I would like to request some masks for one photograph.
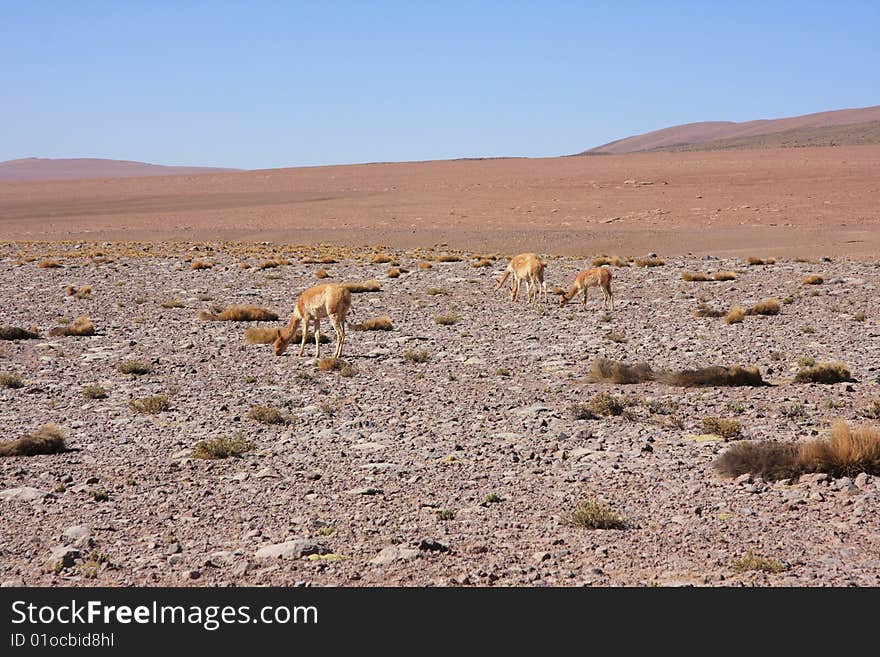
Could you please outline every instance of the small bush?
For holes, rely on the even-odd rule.
[[[429,262],[425,261],[423,261],[419,263],[418,268],[422,270],[425,270],[432,269],[433,265]]]
[[[762,379],[759,369],[754,366],[746,367],[734,366],[730,367],[720,366],[712,366],[691,370],[683,370],[675,372],[664,372],[657,378],[666,384],[684,387],[714,387],[761,386],[768,385]]]
[[[388,278],[397,278],[401,275],[401,270],[399,268],[393,267],[388,270],[386,274]]]
[[[437,258],[437,261],[439,262],[446,263],[459,262],[463,261],[461,257],[456,255],[442,255]]]
[[[867,317],[865,313],[860,311],[854,314],[853,319],[856,321],[861,322],[865,321]]]
[[[320,279],[324,279],[329,277],[329,275],[325,269],[322,268],[315,271],[315,278]]]
[[[788,570],[790,566],[777,559],[756,556],[750,551],[743,556],[732,560],[731,565],[735,571],[739,572],[754,571],[759,571],[769,573],[780,573]]]
[[[811,326],[810,325],[806,325],[801,328],[801,329],[804,334],[811,334],[815,333],[815,329]]]
[[[278,409],[270,406],[261,406],[257,405],[250,408],[248,415],[249,418],[265,424],[286,424],[288,420],[287,416]]]
[[[811,275],[803,278],[802,284],[807,285],[819,285],[824,283],[823,277],[818,275]]]
[[[62,264],[58,261],[53,259],[45,259],[38,263],[37,268],[61,268]]]
[[[811,367],[815,365],[816,361],[812,356],[802,356],[797,359],[797,363],[800,367],[805,368]]]
[[[820,362],[814,366],[801,369],[796,375],[794,381],[797,383],[810,383],[833,384],[841,382],[848,382],[855,381],[845,363],[837,362]]]
[[[352,293],[359,293],[376,292],[380,291],[381,287],[379,282],[375,280],[370,280],[357,283],[345,283],[344,287]]]
[[[688,282],[704,282],[712,280],[711,276],[707,274],[701,273],[697,273],[686,271],[681,274],[681,279]]]
[[[503,500],[500,496],[495,493],[490,493],[485,496],[484,501],[485,504],[492,504],[499,503]]]
[[[455,511],[447,509],[439,510],[435,512],[437,520],[444,521],[449,521],[455,519]]]
[[[0,373],[0,387],[12,389],[19,389],[24,387],[24,380],[18,373]]]
[[[216,308],[212,308],[213,312],[203,310],[199,312],[199,319],[206,321],[276,321],[278,317],[277,313],[267,309],[250,305],[235,305],[229,306],[224,309]]]
[[[225,436],[206,440],[199,441],[192,449],[192,458],[201,459],[223,459],[231,457],[239,457],[244,453],[252,449],[252,445],[242,436],[241,432],[237,432],[234,436],[230,438]]]
[[[789,296],[782,298],[782,303],[788,305],[788,304],[792,304],[794,302],[794,298],[790,296]]]
[[[431,287],[426,290],[426,295],[433,296],[446,294],[446,291],[442,288]]]
[[[720,282],[734,280],[737,278],[736,273],[729,271],[717,271],[712,276],[713,280]]]
[[[170,403],[167,395],[156,395],[137,399],[134,399],[129,402],[129,406],[133,411],[146,414],[157,414],[165,411],[170,408]]]
[[[81,389],[81,394],[88,399],[103,399],[107,398],[107,393],[104,387],[97,384],[86,384]]]
[[[50,336],[93,336],[95,333],[95,329],[90,319],[86,317],[79,317],[70,324],[65,326],[55,327],[50,332]]]
[[[615,511],[609,505],[594,499],[588,499],[580,502],[574,510],[562,514],[561,520],[566,523],[578,527],[589,529],[622,530],[627,528],[629,524],[625,518]]]
[[[645,258],[641,259],[636,259],[634,264],[638,267],[656,267],[665,265],[665,261],[659,258]]]
[[[780,311],[780,305],[776,300],[771,298],[755,304],[749,308],[746,312],[747,315],[766,315],[764,316],[777,315]]]
[[[406,350],[404,353],[404,357],[406,361],[416,363],[423,363],[427,362],[429,358],[429,353],[425,350]]]
[[[729,325],[742,322],[746,313],[744,309],[740,306],[734,306],[724,317],[724,322]]]
[[[742,433],[742,425],[735,420],[713,417],[702,418],[701,425],[704,432],[717,435],[726,440],[733,440],[741,437]]]
[[[590,382],[609,382],[617,384],[634,384],[654,380],[654,373],[646,362],[641,362],[631,366],[620,362],[607,359],[603,357],[597,357],[592,361],[588,378]]]
[[[388,331],[393,330],[393,323],[390,317],[388,315],[366,320],[358,324],[351,325],[355,330],[364,331]]]
[[[137,360],[127,360],[118,364],[117,368],[121,373],[126,374],[141,375],[151,373],[152,369],[151,365]]]
[[[65,438],[63,431],[54,424],[44,424],[36,431],[15,440],[0,442],[0,457],[15,456],[32,456],[42,454],[54,454],[66,451]]]
[[[599,393],[594,396],[589,405],[590,409],[595,415],[606,416],[618,416],[622,415],[627,405],[622,400],[607,393]]]
[[[705,303],[700,303],[694,313],[695,317],[701,318],[704,317],[715,318],[724,316],[725,312],[712,307]]]
[[[246,344],[269,344],[274,342],[278,334],[278,328],[250,327],[245,330],[244,336]]]
[[[272,269],[279,267],[282,263],[278,260],[271,259],[273,260],[265,260],[257,265],[257,269],[261,270]]]
[[[453,325],[459,322],[460,318],[453,312],[451,312],[446,314],[437,316],[434,319],[435,323],[439,325]]]
[[[191,270],[202,270],[209,269],[213,268],[214,264],[213,263],[201,260],[196,260],[191,263]]]
[[[5,340],[37,339],[40,337],[38,331],[35,329],[24,329],[19,327],[9,326],[0,326],[0,339]]]

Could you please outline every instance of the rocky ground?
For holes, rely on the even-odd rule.
[[[649,586],[654,585],[880,585],[880,479],[864,475],[851,479],[811,475],[796,482],[764,482],[758,478],[722,479],[710,465],[731,443],[706,433],[701,420],[715,416],[740,422],[743,439],[796,441],[825,434],[833,419],[871,423],[880,362],[876,263],[839,260],[748,265],[740,259],[666,258],[664,266],[613,268],[616,311],[603,313],[594,289],[588,307],[514,304],[492,286],[506,261],[475,269],[472,258],[417,267],[441,252],[391,252],[406,272],[388,279],[389,264],[370,264],[370,249],[335,252],[338,263],[303,264],[302,256],[329,256],[330,248],[172,244],[143,248],[137,245],[0,244],[1,326],[39,327],[41,339],[0,342],[0,372],[21,375],[23,387],[0,387],[2,439],[13,439],[52,422],[67,431],[68,453],[0,459],[0,580],[5,585],[407,585]],[[280,325],[319,267],[335,281],[380,280],[382,291],[353,295],[353,321],[390,315],[393,331],[349,332],[343,356],[356,375],[317,371],[311,345],[305,357],[243,342],[246,327]],[[596,356],[672,369],[710,365],[757,365],[772,387],[687,389],[655,383],[619,385],[589,383],[585,375]],[[692,314],[700,300],[725,308],[769,299],[788,300],[777,317],[750,316],[738,325]],[[625,529],[589,530],[564,522],[565,514],[585,499],[601,500],[627,519]],[[857,382],[828,385],[792,383],[801,357],[845,361]],[[202,322],[198,310],[235,303],[259,304],[280,314],[278,323]],[[237,459],[191,459],[191,448],[201,440],[238,434],[254,446]],[[604,391],[628,404],[622,415],[576,420],[571,409]],[[588,260],[548,257],[549,286],[566,285]],[[53,325],[88,315],[98,332],[92,337],[48,337]],[[131,399],[166,394],[171,408],[152,415],[131,409]],[[684,282],[682,271],[737,271],[733,282]],[[253,405],[277,407],[289,422],[267,425],[247,417]],[[133,358],[153,365],[149,375],[121,374],[116,365]],[[237,266],[281,256],[292,264],[264,270]],[[87,399],[81,389],[89,383],[104,387],[106,399]],[[775,564],[768,573],[738,560],[748,555]],[[67,284],[93,286],[84,298],[64,294]],[[191,257],[214,263],[211,269],[191,270]],[[822,285],[801,284],[810,273],[825,277]],[[425,350],[428,360],[415,363],[404,354]],[[38,268],[44,257],[56,257],[61,267]],[[441,326],[434,318],[453,313],[458,322]]]

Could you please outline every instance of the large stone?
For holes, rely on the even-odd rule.
[[[28,486],[23,486],[0,491],[0,499],[5,500],[12,500],[28,502],[35,501],[47,497],[50,493]]]
[[[74,525],[64,530],[62,537],[67,543],[79,548],[91,547],[91,530],[87,526],[81,525]]]
[[[295,559],[300,558],[314,554],[328,554],[332,552],[330,548],[322,544],[303,539],[298,539],[291,541],[269,545],[259,548],[255,554],[255,558],[266,559],[276,558]]]
[[[408,561],[416,558],[419,554],[419,550],[397,546],[389,546],[380,551],[378,555],[371,560],[371,563],[377,565],[388,565],[397,561]]]

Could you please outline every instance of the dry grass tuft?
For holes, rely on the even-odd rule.
[[[201,459],[222,459],[230,457],[238,457],[253,448],[252,446],[239,431],[231,438],[225,436],[212,439],[199,441],[192,449],[192,458]]]
[[[669,385],[685,387],[716,387],[761,386],[768,385],[762,379],[759,369],[754,366],[746,367],[734,366],[730,367],[720,366],[710,366],[710,367],[672,372],[665,372],[657,376],[658,380]]]
[[[807,285],[819,285],[824,283],[823,277],[819,275],[811,275],[803,278],[802,284]]]
[[[89,296],[93,288],[89,285],[84,285],[80,287],[70,284],[65,287],[65,294],[68,296],[74,296],[79,299],[83,299]]]
[[[202,270],[209,269],[213,268],[214,264],[210,262],[201,260],[196,260],[191,263],[191,270]]]
[[[376,254],[372,257],[370,262],[373,264],[385,264],[390,263],[394,260],[386,254],[380,253],[381,254]]]
[[[0,373],[0,387],[12,389],[19,389],[24,387],[24,381],[20,374],[14,373]]]
[[[769,573],[778,573],[786,571],[790,569],[789,565],[777,559],[763,557],[755,555],[749,550],[744,556],[732,560],[731,565],[736,572],[757,571]]]
[[[388,278],[395,278],[399,277],[401,273],[400,269],[396,267],[393,267],[388,270],[386,274]]]
[[[419,263],[418,268],[422,270],[425,270],[432,269],[433,265],[429,262],[425,261],[423,261]]]
[[[131,400],[129,402],[129,406],[133,411],[146,414],[157,414],[170,409],[170,401],[166,395],[155,395]]]
[[[126,360],[118,364],[117,368],[121,373],[126,374],[141,375],[151,373],[152,369],[151,365],[137,360]]]
[[[79,317],[70,324],[66,326],[55,327],[50,332],[50,336],[92,336],[96,333],[94,326],[88,317]]]
[[[445,326],[449,325],[453,325],[459,322],[460,320],[459,316],[455,312],[451,312],[446,314],[437,316],[434,319],[436,324]]]
[[[317,361],[317,366],[320,371],[333,371],[338,372],[339,375],[345,377],[352,377],[357,374],[357,370],[347,362],[340,358],[325,358]]]
[[[277,313],[264,308],[250,305],[233,305],[222,309],[215,307],[210,311],[203,310],[199,312],[199,319],[206,321],[276,321],[278,317]]]
[[[53,259],[45,259],[38,263],[37,268],[61,268],[62,264],[58,261]]]
[[[359,293],[376,292],[380,291],[381,287],[380,283],[374,279],[369,280],[357,283],[345,283],[344,287],[352,293]]]
[[[101,386],[97,384],[86,384],[81,389],[81,394],[88,399],[104,399],[108,397],[106,390]]]
[[[458,262],[462,262],[462,258],[459,256],[446,254],[448,255],[442,255],[436,258],[437,262],[447,263]]]
[[[486,258],[481,258],[470,265],[475,268],[480,268],[489,267],[493,265],[493,260]]]
[[[433,287],[426,289],[426,295],[433,296],[446,294],[446,290],[442,288]]]
[[[174,309],[183,307],[185,305],[181,301],[175,298],[173,298],[165,301],[160,304],[162,308],[170,309]]]
[[[404,359],[409,362],[418,363],[423,363],[427,362],[429,358],[429,353],[425,350],[406,350],[404,353]]]
[[[724,316],[724,320],[726,324],[733,324],[742,322],[746,313],[745,309],[740,306],[735,306]]]
[[[729,419],[713,417],[702,418],[701,425],[702,429],[706,433],[718,435],[725,440],[733,440],[742,437],[742,425],[737,421]]]
[[[360,331],[388,331],[393,330],[393,324],[391,319],[388,315],[369,319],[357,324],[353,324],[352,329]]]
[[[272,259],[270,260],[265,260],[256,266],[258,270],[274,269],[282,265],[281,261],[276,259]]]
[[[315,278],[320,279],[324,279],[329,277],[329,275],[325,269],[322,268],[315,271]]]
[[[590,410],[597,416],[619,416],[623,414],[626,408],[626,402],[608,393],[603,392],[595,395],[589,403]]]
[[[609,257],[605,255],[594,257],[591,262],[591,267],[611,266],[618,267],[625,267],[626,265],[625,261],[618,256]]]
[[[757,303],[752,306],[746,311],[746,315],[763,315],[767,316],[776,315],[780,312],[780,305],[776,300],[771,298]]]
[[[833,477],[853,477],[863,472],[872,475],[880,475],[880,431],[872,427],[861,427],[851,428],[844,422],[837,422],[832,426],[830,438],[820,438],[799,444],[787,444],[772,442],[748,442],[737,444],[720,456],[712,465],[721,476],[734,477],[747,473],[759,475],[766,480],[793,479],[805,473],[825,473]]]
[[[638,267],[656,267],[665,265],[665,261],[659,258],[644,258],[640,259],[636,259],[634,264]]]
[[[735,280],[737,277],[736,273],[729,271],[718,271],[713,274],[712,277],[714,281],[720,281],[718,282],[726,281]]]
[[[850,382],[855,381],[845,363],[839,362],[820,362],[813,366],[801,369],[796,375],[794,381],[797,383],[810,383],[833,384],[841,382]]]
[[[332,256],[327,255],[319,258],[318,261],[319,264],[335,264],[339,261]],[[281,261],[281,264],[290,264],[289,261]]]
[[[746,261],[748,265],[754,266],[761,265],[770,265],[775,264],[776,260],[775,258],[771,258],[763,259],[755,257],[749,257]]]
[[[618,361],[607,359],[603,357],[597,357],[592,362],[588,376],[589,382],[609,382],[617,384],[635,384],[653,380],[654,373],[649,365],[644,361],[631,366]]]
[[[250,269],[252,265],[250,263],[246,262],[240,262],[238,265],[239,268],[244,270],[245,269]]]
[[[244,334],[246,344],[269,344],[274,342],[278,334],[278,328],[251,327],[246,329]]]
[[[708,274],[702,273],[697,273],[686,271],[681,274],[681,279],[685,281],[692,282],[702,282],[711,281],[712,277]]]
[[[249,418],[264,424],[288,424],[289,418],[276,407],[256,405],[251,407],[248,413]]]
[[[699,318],[706,317],[714,318],[721,317],[725,315],[724,311],[713,308],[705,303],[701,303],[694,312],[694,316]]]
[[[24,329],[19,327],[9,326],[0,326],[0,340],[38,339],[40,337],[38,331],[35,329]]]
[[[575,509],[561,515],[561,520],[568,524],[587,529],[623,530],[628,528],[629,524],[627,520],[608,505],[595,499],[588,499],[580,502]]]
[[[0,457],[11,456],[32,456],[42,454],[54,454],[66,451],[65,434],[60,428],[53,424],[44,424],[34,433],[25,435],[18,439],[10,441],[0,442]]]

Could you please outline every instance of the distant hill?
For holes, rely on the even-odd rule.
[[[871,144],[880,143],[880,105],[866,108],[837,110],[787,118],[741,122],[703,122],[686,124],[663,129],[614,141],[580,153],[581,155],[606,154],[617,154],[650,151],[712,150],[772,147],[791,147]]]
[[[25,158],[0,162],[0,182],[108,178],[118,178],[211,173],[238,170],[210,167],[167,166],[131,161],[107,159],[87,158],[54,159],[49,158]]]

